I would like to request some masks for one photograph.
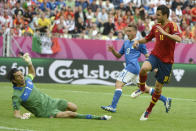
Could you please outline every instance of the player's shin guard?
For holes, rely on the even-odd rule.
[[[140,74],[142,73],[139,74],[140,82],[139,84],[140,90],[144,92],[145,90],[145,83],[147,79],[147,74],[143,75]]]
[[[150,113],[151,113],[152,109],[156,103],[159,99],[161,95],[161,92],[157,92],[155,91],[152,95],[152,101],[151,101],[149,106],[146,111]]]

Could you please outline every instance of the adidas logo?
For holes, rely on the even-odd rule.
[[[176,80],[179,82],[182,78],[184,74],[185,70],[181,69],[174,69],[173,72],[174,75]]]

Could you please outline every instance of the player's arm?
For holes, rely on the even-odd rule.
[[[148,42],[149,41],[145,38],[143,38],[139,40],[138,41],[139,44],[144,44]]]
[[[23,119],[29,119],[31,115],[31,113],[27,113],[21,114],[20,109],[20,105],[19,98],[15,96],[13,96],[12,99],[12,104],[14,112],[12,113],[14,113],[14,117],[16,118]]]
[[[145,38],[143,38],[139,40],[135,40],[133,44],[133,47],[136,48],[140,45],[138,44],[145,44],[149,41]]]
[[[31,58],[28,53],[25,53],[25,54],[21,56],[25,61],[28,65],[28,70],[30,75],[34,78],[36,74],[35,71],[34,67],[32,63]]]
[[[112,52],[112,53],[115,57],[119,59],[120,57],[121,59],[122,54],[118,53],[114,48],[112,45],[108,45],[108,51]]]
[[[146,48],[146,45],[140,45],[140,48],[139,48],[141,52],[145,57],[147,59],[149,56],[149,54]]]
[[[14,110],[14,114],[15,118],[24,119],[29,119],[31,115],[31,113],[25,113],[22,115],[21,116],[20,110]]]
[[[157,26],[157,29],[164,35],[168,37],[173,40],[178,41],[176,42],[181,42],[181,37],[177,35],[173,34],[170,34],[165,31],[159,26]]]
[[[135,40],[133,44],[134,49],[135,48],[139,47],[139,44],[145,44],[153,39],[155,36],[154,32],[155,26],[153,26],[150,32],[146,37],[139,40]]]

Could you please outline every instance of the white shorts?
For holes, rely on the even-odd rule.
[[[123,69],[120,73],[117,79],[117,80],[122,82],[126,84],[129,83],[131,83],[137,85],[138,82],[139,84],[139,75],[134,74],[130,72],[125,69]]]

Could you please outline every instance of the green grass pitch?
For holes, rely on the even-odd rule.
[[[144,94],[137,98],[133,100],[129,95],[138,87],[131,86],[127,86],[123,88],[123,94],[120,100],[118,105],[117,112],[115,113],[106,112],[99,107],[102,105],[109,105],[112,100],[114,89],[115,88],[111,86],[89,85],[80,85],[58,84],[43,84],[35,83],[36,87],[40,89],[43,92],[55,98],[63,98],[74,103],[78,105],[78,112],[82,114],[89,114],[102,115],[106,114],[112,116],[112,119],[108,121],[95,120],[77,119],[58,119],[40,118],[32,117],[28,120],[23,120],[17,119],[13,117],[13,112],[11,104],[12,89],[12,85],[9,83],[0,83],[0,130],[4,130],[35,131],[196,131],[196,88],[179,88],[167,87],[163,88],[163,94],[173,98],[171,111],[167,114],[164,107],[162,102],[160,100],[153,110],[152,113],[147,121],[140,121],[139,119],[142,114],[149,104],[151,98],[148,94]],[[22,107],[22,113],[27,112]]]

